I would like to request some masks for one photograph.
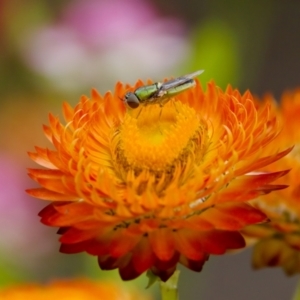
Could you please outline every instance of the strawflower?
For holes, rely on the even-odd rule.
[[[105,270],[118,269],[123,280],[133,279],[149,269],[165,282],[174,272],[178,262],[195,271],[200,271],[210,254],[223,254],[229,249],[237,249],[245,246],[245,242],[239,231],[248,225],[267,221],[265,214],[248,204],[249,200],[284,186],[269,184],[288,172],[282,171],[260,174],[255,171],[279,159],[288,153],[290,149],[280,152],[276,150],[265,151],[266,146],[273,143],[280,130],[279,124],[272,112],[269,103],[260,108],[254,104],[252,95],[248,92],[243,95],[229,86],[225,92],[211,82],[205,92],[197,80],[196,87],[178,95],[162,107],[158,105],[141,106],[141,110],[127,108],[122,100],[125,93],[145,84],[139,80],[134,86],[117,83],[115,90],[102,96],[93,90],[90,98],[83,96],[73,109],[67,102],[63,106],[65,122],[61,123],[58,118],[50,114],[48,126],[44,126],[45,134],[54,147],[54,151],[37,147],[35,153],[30,153],[30,157],[46,169],[29,169],[29,175],[42,186],[28,191],[33,197],[53,201],[40,212],[41,222],[47,225],[59,227],[61,247],[60,251],[64,253],[76,253],[84,251],[98,257],[100,268]]]
[[[287,275],[292,275],[296,273],[300,273],[300,192],[300,121],[300,89],[291,92],[287,92],[283,94],[279,107],[274,103],[274,110],[276,110],[278,116],[282,121],[284,126],[282,132],[276,139],[276,143],[284,147],[292,145],[295,145],[293,150],[281,160],[269,166],[264,168],[264,171],[272,172],[282,169],[292,169],[283,179],[281,178],[276,181],[277,184],[288,184],[289,187],[259,198],[255,200],[253,204],[267,215],[271,222],[262,225],[250,226],[242,231],[250,244],[255,244],[253,253],[252,264],[257,269],[269,266],[281,266]],[[271,101],[272,96],[268,95],[265,100]]]
[[[135,291],[126,290],[115,284],[110,282],[95,282],[84,279],[78,279],[74,280],[60,280],[54,281],[46,285],[32,284],[26,284],[13,286],[0,290],[0,298],[3,300],[18,300],[22,299],[39,300],[51,300],[58,299],[63,300],[67,299],[78,300],[138,300],[150,300],[150,297],[146,296]]]

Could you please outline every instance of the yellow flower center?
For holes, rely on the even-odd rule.
[[[120,129],[120,148],[124,162],[135,169],[164,170],[178,159],[191,150],[192,145],[191,141],[199,128],[199,120],[194,109],[178,101],[174,102],[170,101],[162,107],[158,105],[151,105],[142,107],[138,110],[133,110],[126,114],[124,121]]]

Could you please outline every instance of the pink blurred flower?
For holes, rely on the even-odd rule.
[[[187,54],[188,47],[184,37],[184,25],[177,20],[160,17],[153,7],[145,1],[139,0],[79,0],[71,2],[65,9],[59,22],[38,29],[30,35],[26,42],[25,58],[29,65],[38,72],[48,77],[55,85],[65,89],[79,90],[93,86],[101,89],[107,87],[117,80],[133,81],[137,78],[164,77],[166,73],[179,66],[183,59]]]
[[[45,255],[50,253],[55,244],[43,236],[47,236],[45,229],[41,226],[37,226],[37,218],[32,218],[36,215],[40,208],[38,204],[26,198],[29,198],[24,191],[29,180],[24,172],[24,165],[19,166],[12,157],[6,155],[0,154],[0,163],[1,167],[0,178],[0,234],[1,238],[0,243],[0,251],[2,258],[5,257],[5,261],[14,263],[18,265],[28,266],[32,267],[36,263]]]

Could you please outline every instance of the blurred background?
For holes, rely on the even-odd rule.
[[[61,116],[61,106],[64,99],[74,105],[82,94],[89,94],[93,86],[103,93],[113,88],[117,80],[132,84],[139,78],[145,80],[149,78],[158,81],[166,77],[182,75],[200,69],[206,70],[200,77],[203,86],[212,79],[223,89],[229,83],[243,92],[247,89],[259,96],[271,91],[278,99],[284,90],[300,86],[300,1],[285,1],[263,0],[259,1],[181,0],[0,0],[0,164],[0,284],[4,286],[20,282],[34,281],[45,282],[55,278],[69,278],[79,276],[87,276],[93,278],[113,278],[121,283],[116,272],[103,273],[98,269],[96,259],[87,255],[65,255],[59,253],[56,230],[41,225],[36,213],[47,204],[26,196],[24,190],[35,186],[26,174],[26,168],[34,166],[27,156],[27,151],[34,151],[34,145],[47,146],[46,140],[42,133],[42,124],[47,123],[49,111]],[[200,274],[182,269],[180,284],[180,299],[240,299],[249,300],[272,299],[277,300],[292,299],[298,277],[287,278],[280,269],[268,269],[254,272],[251,268],[251,249],[238,254],[211,258]],[[143,288],[147,285],[146,277],[141,277],[136,284]]]

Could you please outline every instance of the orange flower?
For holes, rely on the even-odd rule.
[[[265,153],[264,147],[273,142],[279,131],[279,125],[268,104],[261,108],[256,107],[249,91],[241,96],[238,91],[229,88],[224,92],[212,83],[208,84],[208,90],[204,93],[198,81],[196,87],[178,95],[162,107],[158,105],[141,106],[141,110],[127,110],[121,99],[128,90],[133,90],[144,83],[140,81],[133,87],[117,84],[115,91],[101,96],[93,89],[91,99],[83,96],[74,109],[65,103],[63,109],[66,125],[61,124],[58,118],[50,115],[50,126],[44,126],[44,132],[56,150],[36,148],[36,153],[30,153],[31,158],[47,169],[29,169],[29,175],[43,187],[27,191],[33,197],[54,201],[40,212],[41,220],[46,225],[60,227],[61,253],[76,253],[84,251],[97,256],[100,267],[106,270],[118,268],[123,280],[133,279],[149,269],[164,281],[172,275],[178,262],[195,271],[199,272],[210,254],[223,254],[229,249],[244,248],[245,242],[239,231],[247,225],[266,221],[265,215],[245,202],[255,197],[283,187],[269,184],[284,175],[286,171],[262,174],[252,172],[277,160],[290,151]]]
[[[25,284],[11,287],[0,290],[0,298],[3,300],[18,300],[22,299],[39,300],[67,299],[78,300],[99,300],[97,299],[110,300],[148,300],[151,298],[133,291],[128,291],[115,284],[108,282],[94,282],[86,280],[78,279],[76,280],[65,280],[55,281],[47,285],[43,286],[36,284]]]
[[[276,184],[289,184],[288,189],[279,190],[271,194],[261,197],[254,201],[255,206],[267,214],[271,222],[266,224],[261,225],[251,226],[243,230],[244,235],[248,240],[250,244],[255,242],[253,257],[253,265],[256,269],[268,266],[281,266],[288,275],[300,273],[300,201],[300,130],[299,132],[300,124],[300,89],[293,92],[288,92],[283,95],[280,106],[277,110],[278,118],[282,119],[284,126],[282,132],[276,139],[276,143],[284,147],[295,144],[294,148],[286,157],[272,165],[265,168],[264,170],[271,172],[282,169],[292,169],[284,178],[277,179]],[[268,100],[271,96],[266,97]]]

